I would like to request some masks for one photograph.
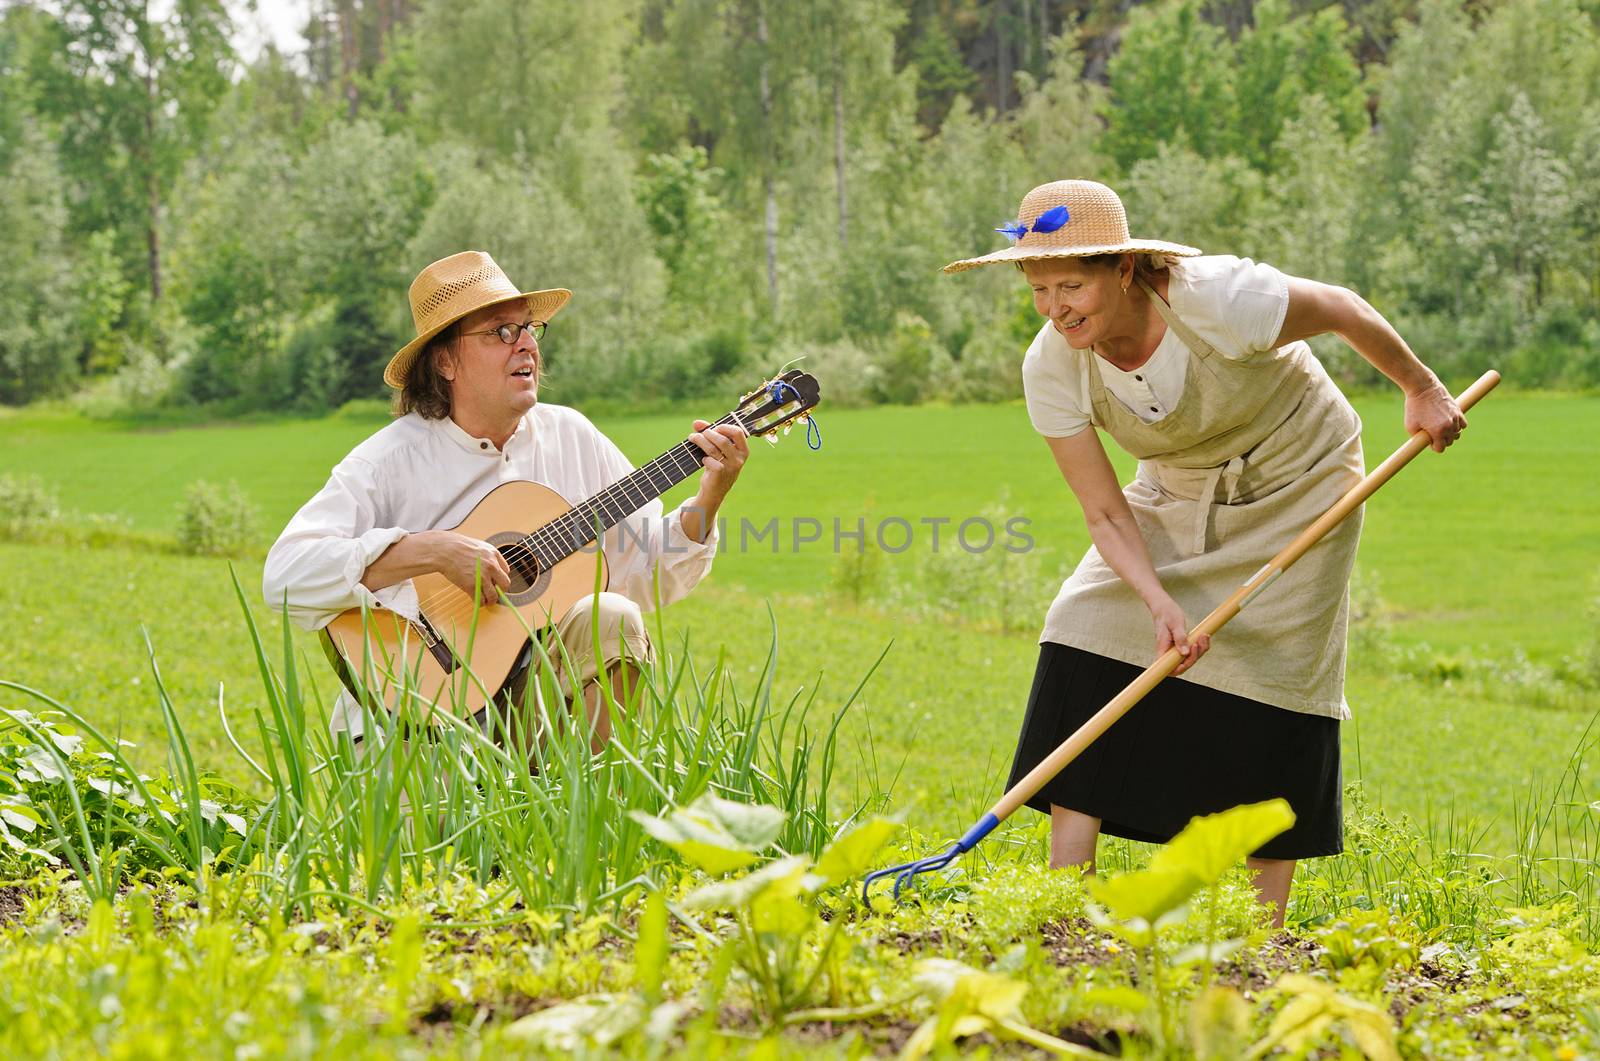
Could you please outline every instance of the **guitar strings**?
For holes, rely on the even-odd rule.
[[[502,553],[509,561],[518,562],[529,557],[540,559],[540,546],[559,550],[569,542],[577,542],[574,549],[603,535],[607,527],[601,527],[593,538],[586,536],[594,517],[607,517],[612,501],[619,500],[632,504],[629,488],[630,480],[648,479],[654,487],[653,476],[659,473],[671,474],[666,463],[672,461],[672,470],[681,473],[679,478],[654,495],[644,495],[638,504],[617,514],[618,523],[693,472],[701,463],[694,460],[695,453],[703,460],[706,454],[696,449],[693,455],[685,449],[690,443],[686,440],[603,490],[598,494],[503,549]],[[418,605],[422,610],[430,609],[455,597],[465,598],[470,606],[469,611],[451,617],[464,618],[477,608],[473,595],[452,584]],[[586,535],[580,543],[577,534],[557,534],[555,528],[558,523],[573,523],[572,516],[581,514],[587,517],[573,528],[582,527]],[[733,413],[717,423],[738,422]],[[684,460],[692,462],[687,469],[680,463]]]
[[[630,481],[645,479],[654,487],[653,476],[659,472],[670,473],[664,464],[669,460],[682,477],[651,496],[644,496],[637,506],[617,515],[617,523],[694,472],[708,455],[697,449],[688,452],[689,440],[685,440],[586,501],[504,548],[502,554],[510,561],[517,562],[530,557],[540,560],[539,546],[562,548],[568,540],[576,541],[576,535],[558,535],[554,527],[581,511],[589,516],[608,515],[608,494],[632,503],[628,488]],[[419,612],[433,611],[439,620],[459,623],[472,618],[479,608],[474,595],[452,584],[436,592],[425,601],[419,601]],[[710,426],[733,423],[748,431],[759,414],[753,414],[748,422],[735,409]],[[787,389],[797,401],[804,401],[799,392],[783,380],[776,380],[770,392],[776,401],[787,405],[781,393]],[[600,527],[592,539],[588,537],[567,551],[562,559],[591,540],[597,540],[610,528]],[[677,463],[684,459],[692,460],[689,468],[683,468]],[[587,519],[583,525],[586,533],[590,528]]]
[[[606,495],[625,483],[626,479],[613,484],[581,505],[568,510],[535,531],[502,548],[502,553],[512,565],[530,557],[536,562],[541,558],[540,547],[559,549],[570,541],[577,543],[574,549],[603,535],[606,528],[602,528],[597,536],[585,534],[583,542],[577,542],[579,527],[586,533],[593,526],[588,519],[578,522],[571,519],[575,514],[597,517],[609,514]],[[419,611],[434,612],[441,621],[461,623],[469,619],[479,608],[474,595],[453,584],[449,584],[419,603]],[[671,458],[677,469],[680,456],[687,457],[678,446],[626,477],[631,478],[640,471],[651,475],[666,471],[665,459]],[[563,522],[573,525],[573,533],[558,536],[553,526]],[[651,498],[647,498],[637,506],[621,514],[617,522],[646,505]],[[619,496],[631,501],[625,488]]]

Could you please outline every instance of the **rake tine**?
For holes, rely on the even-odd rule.
[[[962,853],[958,845],[953,845],[950,849],[939,855],[932,856],[915,863],[896,876],[893,896],[898,900],[901,892],[912,880],[916,875],[932,872],[948,866]]]
[[[864,903],[869,903],[872,884],[877,880],[896,875],[917,865],[919,860],[915,860],[905,863],[881,869],[871,872],[864,877],[862,896]]]
[[[863,885],[863,902],[870,905],[870,889],[874,881],[890,876],[896,876],[896,882],[893,893],[896,901],[905,886],[915,875],[944,868],[961,855],[971,850],[999,824],[999,819],[990,812],[948,849],[942,853],[872,872],[865,877]]]

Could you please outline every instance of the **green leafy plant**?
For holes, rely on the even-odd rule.
[[[913,1032],[899,1055],[902,1061],[916,1061],[933,1051],[955,1045],[957,1040],[985,1033],[1000,1039],[1017,1041],[1061,1057],[1102,1058],[1106,1055],[1065,1041],[1032,1028],[1023,1021],[1019,1007],[1029,988],[1027,983],[996,973],[981,971],[951,959],[927,959],[917,964],[914,978],[921,992],[935,1003],[936,1011]]]
[[[112,897],[126,875],[197,868],[220,859],[230,861],[248,832],[246,818],[256,813],[256,802],[219,778],[192,770],[192,760],[177,780],[137,772],[121,753],[124,742],[108,740],[91,727],[76,734],[64,728],[73,713],[60,707],[37,714],[18,708],[0,710],[0,851],[0,868],[20,873],[39,865],[69,866],[95,897]]]
[[[1381,973],[1392,967],[1408,968],[1417,960],[1417,948],[1408,937],[1408,926],[1385,911],[1352,910],[1330,925],[1318,930],[1316,936],[1322,947],[1321,960],[1334,972],[1365,966],[1370,967]]]
[[[703,885],[684,898],[685,909],[730,915],[735,932],[723,945],[750,983],[753,1002],[769,1029],[817,1016],[802,1009],[813,1001],[831,970],[837,980],[838,944],[847,919],[837,913],[823,929],[814,899],[825,890],[857,879],[870,868],[877,853],[899,826],[888,819],[872,818],[837,836],[814,861],[808,854],[784,855],[742,875]],[[633,816],[650,835],[705,872],[717,877],[753,865],[778,837],[785,816],[776,808],[735,803],[708,793],[687,807],[678,808],[662,819],[635,811]],[[877,1012],[881,1006],[855,1012],[829,1010],[829,1020]]]
[[[1155,1018],[1150,1030],[1160,1050],[1174,1050],[1181,1041],[1178,1019],[1179,997],[1176,969],[1199,963],[1203,969],[1201,991],[1206,991],[1213,962],[1239,946],[1241,940],[1216,940],[1217,886],[1225,874],[1244,857],[1293,824],[1294,814],[1282,799],[1235,808],[1195,819],[1153,856],[1147,868],[1108,879],[1091,879],[1088,888],[1099,907],[1090,906],[1093,921],[1130,944],[1142,969],[1141,982]],[[1187,917],[1186,905],[1195,894],[1205,888],[1213,889],[1203,945],[1172,953],[1164,943],[1162,931]],[[1231,1004],[1210,995],[1205,1012],[1227,1027],[1232,1027]],[[1200,1033],[1209,1039],[1214,1022],[1200,1019]]]
[[[1287,974],[1279,979],[1274,990],[1288,997],[1287,1004],[1279,1011],[1267,1035],[1244,1055],[1251,1059],[1263,1057],[1277,1049],[1303,1053],[1320,1044],[1333,1033],[1347,1035],[1361,1055],[1371,1061],[1399,1061],[1392,1022],[1384,1011],[1374,1005],[1342,995],[1330,984],[1303,974]]]
[[[628,1039],[642,1039],[659,1053],[688,1011],[684,1003],[662,1000],[663,975],[670,946],[667,903],[661,891],[651,891],[639,919],[633,959],[638,983],[634,992],[594,994],[561,1003],[518,1020],[507,1029],[508,1036],[546,1050],[570,1052],[587,1048],[604,1049]]]

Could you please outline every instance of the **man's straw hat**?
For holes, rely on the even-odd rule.
[[[384,371],[384,382],[395,389],[402,388],[415,357],[434,338],[453,323],[477,310],[516,300],[526,300],[530,319],[546,322],[570,300],[571,291],[560,288],[521,293],[485,251],[465,251],[432,263],[419,274],[410,286],[409,295],[417,336],[394,355]]]
[[[1056,181],[1035,187],[1022,199],[1016,222],[998,229],[1012,238],[1015,245],[983,256],[960,260],[945,266],[943,272],[953,273],[995,263],[1130,252],[1164,254],[1182,257],[1201,255],[1200,249],[1159,240],[1130,238],[1124,206],[1113,190],[1098,182],[1076,179]]]

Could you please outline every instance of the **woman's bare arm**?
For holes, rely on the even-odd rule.
[[[1156,626],[1158,656],[1175,643],[1188,658],[1172,673],[1178,674],[1189,668],[1209,648],[1209,638],[1198,639],[1191,653],[1187,635],[1187,624],[1181,609],[1162,587],[1141,534],[1097,433],[1091,426],[1069,437],[1046,437],[1046,441],[1063,476],[1081,506],[1092,541],[1111,569],[1134,589],[1150,609]]]
[[[1466,427],[1466,419],[1456,402],[1431,370],[1413,352],[1390,323],[1361,296],[1346,288],[1289,276],[1289,305],[1276,346],[1322,334],[1335,333],[1401,389],[1405,396],[1405,429],[1409,435],[1420,429],[1427,431],[1434,449],[1442,452]]]

